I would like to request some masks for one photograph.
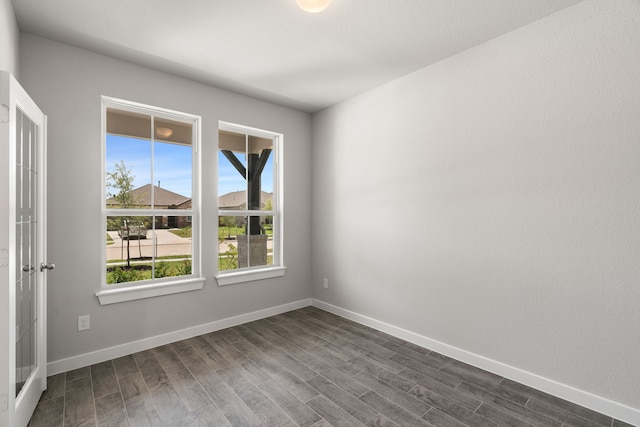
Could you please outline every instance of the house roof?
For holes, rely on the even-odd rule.
[[[180,206],[191,200],[191,198],[183,196],[160,187],[153,185],[154,191],[155,203],[156,207]],[[242,209],[246,207],[246,191],[236,191],[219,196],[219,209]],[[151,183],[137,188],[129,193],[134,196],[136,206],[151,206]],[[261,206],[263,207],[266,202],[273,199],[273,193],[261,191]],[[107,200],[107,206],[117,205],[117,202],[113,196]]]
[[[154,192],[154,201],[156,207],[168,207],[173,205],[177,206],[184,203],[190,199],[190,198],[157,186],[155,185],[147,184],[130,191],[130,193],[134,198],[136,206],[151,206],[151,189],[153,186]],[[117,203],[113,197],[107,200],[107,205],[116,205]]]
[[[219,209],[223,209],[244,208],[246,205],[246,191],[235,191],[223,195],[219,197]],[[261,194],[261,206],[264,206],[267,201],[273,199],[273,193],[270,193],[262,191]]]

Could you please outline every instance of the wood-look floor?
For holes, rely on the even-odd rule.
[[[279,426],[519,426],[626,426],[622,422],[551,396],[313,307],[303,309],[200,336],[50,377],[48,388],[37,407],[29,426]]]

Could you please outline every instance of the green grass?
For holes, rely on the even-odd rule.
[[[114,244],[114,242],[110,235],[107,232],[106,239],[107,243],[105,244],[110,245]]]
[[[192,236],[192,228],[190,227],[185,227],[183,228],[178,229],[174,229],[168,230],[172,233],[180,237],[185,238],[191,238]]]
[[[110,284],[148,280],[152,279],[152,267],[151,263],[135,264],[128,268],[124,266],[107,267],[107,284]],[[192,271],[190,259],[181,261],[157,262],[155,266],[155,278],[173,277],[190,275]]]
[[[225,239],[229,237],[235,237],[239,234],[241,235],[245,233],[245,231],[244,227],[235,227],[219,226],[218,229],[218,235],[220,239]]]
[[[242,235],[245,234],[245,227],[238,227],[218,226],[218,235],[220,239],[234,238],[238,235]],[[180,237],[187,238],[192,238],[192,231],[191,227],[184,227],[186,228],[168,230],[172,233]],[[266,235],[273,236],[273,226],[270,224],[264,224],[263,227]]]
[[[237,257],[218,257],[218,271],[227,271],[234,270],[238,269]],[[267,259],[267,266],[273,266],[273,256],[268,254]]]
[[[233,238],[239,235],[244,235],[246,231],[245,232],[245,227],[236,227],[218,226],[218,235],[220,239],[226,239],[230,237]],[[270,224],[264,224],[263,226],[265,233],[269,236],[273,236],[273,226]]]
[[[218,267],[219,271],[234,270],[238,268],[237,265],[237,260],[234,258],[227,258],[219,257],[218,260]]]

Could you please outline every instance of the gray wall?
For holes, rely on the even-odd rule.
[[[307,298],[310,294],[310,189],[311,117],[306,114],[253,99],[23,33],[19,44],[23,86],[48,116],[48,254],[57,269],[48,275],[48,358],[49,362],[129,342]],[[101,207],[100,144],[101,94],[199,115],[203,117],[203,247],[204,273],[208,279],[203,290],[104,306],[99,305],[95,293],[100,287]],[[216,262],[214,249],[217,244],[216,194],[217,128],[219,119],[283,133],[285,168],[285,263],[288,268],[283,278],[219,287],[214,278]],[[91,330],[76,332],[77,315],[91,314]]]
[[[313,120],[313,297],[442,342],[640,409],[640,339],[640,58],[640,3],[636,0],[590,0],[316,114]],[[329,289],[322,289],[322,278],[329,278]]]
[[[19,33],[12,5],[10,0],[0,0],[0,70],[8,71],[18,78],[18,55]]]
[[[640,408],[639,342],[640,260],[640,120],[640,50],[640,4],[635,0],[590,0],[315,115],[312,151],[310,116],[26,34],[20,34],[21,83],[49,116],[49,258],[59,266],[49,277],[49,362],[309,297],[311,291],[316,298],[533,373]],[[204,264],[208,280],[204,290],[100,307],[94,294],[100,283],[100,98],[103,94],[201,115],[203,119],[205,218],[202,231],[215,241],[215,142],[218,119],[285,133],[287,275],[283,278],[218,288],[214,281],[212,264]],[[91,314],[92,330],[76,333],[76,316]],[[13,42],[2,33],[2,52],[14,51]],[[0,19],[7,19],[7,0],[3,0]],[[330,289],[322,289],[322,277],[330,278]],[[214,255],[205,245],[204,257]],[[311,247],[309,224],[313,224]]]

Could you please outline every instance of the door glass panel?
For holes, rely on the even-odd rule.
[[[16,382],[16,397],[20,392],[35,368],[37,349],[36,343],[37,335],[36,325],[37,321],[36,298],[37,281],[36,232],[36,200],[37,164],[35,160],[38,132],[37,125],[17,108],[16,119],[17,123],[16,130],[16,250]]]
[[[22,164],[23,160],[22,153],[22,114],[20,110],[17,110],[16,119],[16,221],[20,224],[22,213],[22,189],[21,185],[22,179]]]
[[[35,123],[31,122],[31,136],[29,153],[30,151],[30,169],[29,167],[30,175],[30,204],[32,229],[35,230],[35,225],[37,221],[37,216],[35,210],[37,205],[38,177],[38,173],[37,160],[36,156],[38,151],[37,137],[38,133],[37,127]],[[32,244],[32,253],[35,254],[34,250],[37,239],[33,238],[31,242]],[[35,234],[31,233],[34,237]]]
[[[31,124],[28,118],[23,115],[22,123],[23,127],[21,136],[22,140],[21,144],[22,148],[22,159],[21,163],[22,177],[22,181],[21,185],[22,191],[22,223],[28,223],[30,219],[30,189],[29,185],[30,179],[30,173],[29,169],[30,165],[30,150],[31,128]]]
[[[22,257],[21,240],[21,233],[22,227],[20,223],[16,223],[16,248],[15,252],[16,258],[16,282],[20,281],[23,275],[27,275],[23,271]]]

